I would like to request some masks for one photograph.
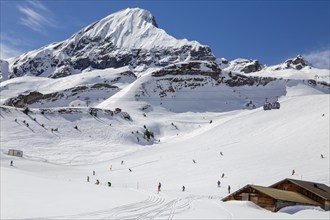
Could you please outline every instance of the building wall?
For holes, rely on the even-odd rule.
[[[276,211],[281,210],[279,209],[289,206],[297,205],[295,204],[297,203],[285,201],[279,200],[277,200],[276,205]]]
[[[276,200],[266,195],[261,193],[250,187],[248,187],[242,191],[229,197],[225,201],[233,200],[246,201],[250,201],[261,207],[274,212],[275,210],[276,212]]]
[[[255,195],[254,195],[250,197],[250,201],[254,202],[256,204],[261,207],[274,212],[277,211],[276,208],[276,200],[266,195],[260,193]]]

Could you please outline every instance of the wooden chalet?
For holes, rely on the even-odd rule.
[[[324,210],[329,211],[330,209],[330,187],[324,184],[318,183],[299,180],[291,179],[287,178],[270,186],[272,188],[300,193],[301,194],[321,204],[323,206],[321,206]]]
[[[245,201],[250,201],[265,209],[275,212],[282,208],[287,206],[298,205],[302,205],[321,206],[321,204],[299,193],[295,192],[282,190],[274,188],[252,185],[247,185],[226,197],[222,201],[238,200]]]

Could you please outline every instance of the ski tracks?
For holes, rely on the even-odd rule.
[[[146,219],[150,220],[157,219],[165,219],[172,220],[175,214],[181,213],[190,209],[191,203],[195,200],[201,198],[198,196],[186,196],[188,197],[174,199],[168,202],[167,203],[165,198],[157,196],[149,196],[149,198],[145,200],[138,202],[125,205],[113,208],[98,211],[66,216],[58,216],[42,218],[43,219],[129,219],[142,220]]]
[[[152,198],[151,201],[156,201],[150,204],[143,206],[133,207],[135,208],[127,207],[121,208],[119,212],[106,217],[103,219],[131,219],[142,220],[146,219],[151,220],[159,218],[164,219],[172,220],[175,214],[183,212],[189,209],[192,202],[197,198],[194,196],[188,196],[188,197],[176,199],[165,203],[165,198]]]

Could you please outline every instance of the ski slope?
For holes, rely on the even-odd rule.
[[[243,218],[266,219],[328,219],[330,214],[316,207],[298,207],[273,213],[260,208],[249,202],[221,202],[221,198],[227,195],[227,185],[234,191],[247,184],[268,185],[287,177],[330,184],[329,171],[329,96],[303,84],[287,88],[287,94],[280,98],[281,110],[263,111],[261,108],[223,112],[187,112],[175,113],[159,106],[152,106],[152,110],[143,116],[137,104],[131,101],[115,102],[128,112],[132,120],[125,120],[120,114],[110,117],[105,114],[94,117],[84,112],[84,107],[79,114],[41,114],[35,111],[27,116],[18,109],[10,108],[1,109],[1,218],[78,219],[235,219]],[[144,125],[155,133],[156,138],[151,143],[143,140],[137,143],[136,139],[144,130]],[[24,150],[24,158],[11,157],[6,154],[9,148]],[[156,191],[158,182],[162,182],[162,190],[158,195]],[[30,124],[29,129],[22,123],[23,119]],[[49,128],[58,128],[58,132],[51,132]],[[101,185],[95,185],[96,178],[100,180]],[[217,180],[221,180],[221,188],[217,187]],[[112,188],[107,187],[108,180],[112,183]],[[10,160],[14,160],[14,166],[10,167]],[[297,172],[291,177],[292,168]],[[320,159],[320,154],[324,155],[326,159]],[[187,191],[181,191],[183,184]],[[91,182],[85,181],[88,175]],[[79,131],[73,128],[77,124]],[[41,122],[46,128],[40,127]]]

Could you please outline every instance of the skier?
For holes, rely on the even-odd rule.
[[[211,119],[209,123],[210,123],[211,125],[212,121]]]
[[[225,174],[223,173],[221,178],[224,178]]]
[[[99,180],[97,179],[95,184],[98,185],[100,184]]]
[[[322,160],[324,157],[322,153],[321,156]]]
[[[90,179],[88,175],[87,177],[87,181],[88,183]]]
[[[10,165],[11,166],[13,166],[13,160],[11,160]]]
[[[185,190],[185,186],[183,186],[182,189],[183,193]]]
[[[161,183],[159,181],[158,187],[158,191],[157,189],[158,195],[161,190]]]
[[[292,173],[293,176],[295,174],[295,170],[293,168]]]
[[[95,171],[93,171],[93,175],[95,175]]]
[[[193,158],[193,163],[197,163],[196,162]]]
[[[121,164],[122,165],[123,165],[124,161],[122,159]]]
[[[111,182],[108,182],[108,187],[111,187]]]
[[[228,186],[228,194],[230,194],[230,193],[231,188],[229,184]]]
[[[220,152],[220,155],[223,156],[223,154],[224,153]]]
[[[221,183],[219,179],[217,183],[218,185],[219,188]]]
[[[112,165],[110,165],[110,171],[112,171]]]
[[[129,167],[129,171],[132,172],[132,171]]]

